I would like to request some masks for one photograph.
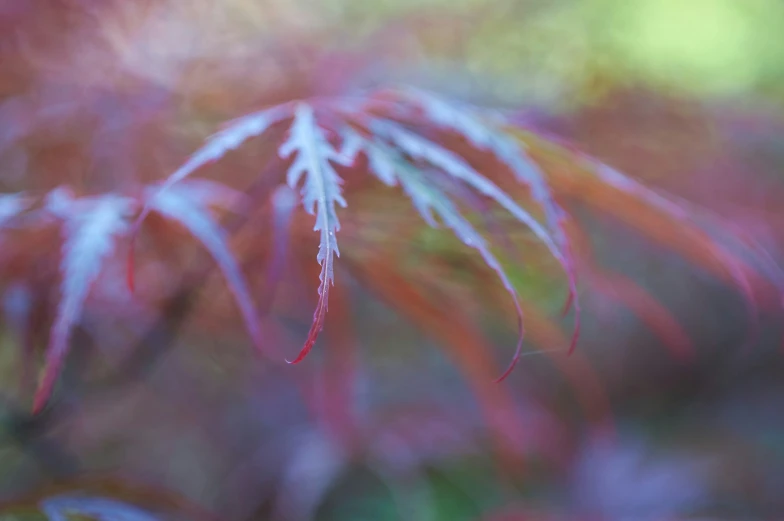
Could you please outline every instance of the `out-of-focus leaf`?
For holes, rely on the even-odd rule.
[[[46,365],[44,374],[35,396],[33,408],[36,412],[41,410],[50,396],[58,374],[67,353],[71,330],[79,318],[90,288],[99,275],[103,261],[114,252],[116,237],[127,232],[128,226],[127,220],[135,205],[132,200],[112,194],[75,200],[64,190],[51,193],[47,205],[63,222],[63,234],[62,259],[60,268],[62,276],[61,297],[46,354]]]
[[[612,215],[627,224],[634,226],[653,239],[681,252],[702,267],[737,287],[743,295],[751,320],[750,340],[755,339],[758,327],[756,297],[748,275],[761,270],[728,249],[721,239],[712,237],[686,209],[611,168],[572,150],[553,145],[529,133],[518,133],[526,142],[533,143],[532,154],[547,173],[554,190],[564,197],[582,202],[601,212]]]
[[[137,507],[115,500],[97,497],[70,495],[64,495],[46,499],[41,502],[41,509],[46,515],[49,521],[68,521],[70,517],[75,515],[87,517],[99,521],[157,521],[161,519]]]
[[[480,403],[502,465],[512,469],[521,466],[517,444],[523,437],[524,427],[516,411],[514,402],[508,391],[501,386],[493,385],[491,378],[498,369],[491,357],[489,348],[479,332],[473,326],[471,319],[462,315],[457,308],[446,312],[421,292],[414,282],[408,280],[388,261],[375,257],[371,259],[372,271],[354,263],[349,258],[345,261],[354,276],[381,299],[387,302],[418,327],[442,343],[466,375]]]

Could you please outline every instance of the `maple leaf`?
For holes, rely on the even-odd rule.
[[[312,348],[324,324],[328,303],[329,286],[334,283],[333,256],[340,256],[336,235],[341,227],[336,213],[335,204],[345,207],[347,204],[341,193],[342,181],[329,161],[347,164],[347,158],[329,145],[324,132],[318,125],[313,108],[309,105],[302,103],[297,106],[288,139],[279,147],[279,154],[284,160],[296,152],[297,156],[288,170],[286,181],[293,190],[297,187],[303,175],[307,174],[301,192],[303,206],[308,213],[317,217],[314,231],[319,231],[321,236],[317,260],[321,266],[319,296],[312,325],[304,345],[297,357],[289,363],[299,363]]]
[[[104,260],[114,252],[116,237],[128,231],[128,219],[136,203],[131,199],[112,194],[74,199],[67,190],[61,188],[50,193],[46,202],[46,209],[62,221],[63,242],[60,269],[62,275],[61,296],[46,352],[44,375],[35,394],[33,408],[34,412],[40,411],[48,400],[68,350],[71,331],[79,318],[91,287],[100,273]]]
[[[521,130],[499,113],[445,100],[427,92],[406,87],[394,90],[392,103],[374,95],[285,103],[232,120],[158,187],[160,195],[167,193],[207,162],[217,160],[252,136],[260,135],[281,121],[292,119],[285,141],[279,146],[278,153],[284,160],[296,154],[286,174],[286,185],[292,190],[299,189],[304,210],[315,217],[314,231],[321,232],[317,260],[321,268],[318,301],[309,333],[299,354],[291,363],[298,363],[309,353],[325,323],[330,288],[334,283],[334,257],[340,255],[336,234],[341,229],[335,207],[347,205],[342,193],[342,182],[333,164],[352,165],[355,157],[363,152],[368,160],[367,171],[388,186],[399,185],[427,224],[438,228],[439,220],[479,253],[483,260],[500,277],[506,290],[513,296],[519,323],[519,340],[510,369],[519,357],[523,332],[521,308],[517,296],[488,242],[461,213],[453,198],[470,207],[485,222],[493,237],[510,244],[487,201],[499,206],[535,234],[566,272],[569,292],[564,313],[574,306],[575,325],[568,351],[573,352],[580,331],[581,311],[577,296],[577,278],[567,228],[570,218],[555,197],[573,197],[568,188],[579,184],[547,169],[548,161],[542,161],[538,139],[520,139]],[[704,253],[717,258],[732,280],[743,290],[752,312],[756,310],[752,290],[742,267],[731,254],[708,238],[689,212],[664,197],[659,197],[604,164],[579,154],[569,164],[577,169],[586,171],[603,191],[621,193],[682,223],[700,239]],[[512,175],[513,185],[503,182],[496,171],[480,173],[461,154],[419,134],[420,130],[455,133],[476,150],[492,155]],[[279,190],[271,200],[275,254],[269,269],[267,288],[274,288],[287,244],[285,237],[297,197]],[[220,245],[222,264],[254,338],[258,333],[250,318],[252,308],[232,256]],[[544,225],[515,200],[514,183],[524,188],[543,213]],[[338,151],[328,139],[327,127],[316,119],[316,103],[323,122],[328,121],[342,142]],[[150,196],[130,234],[132,241],[145,215],[153,209]],[[201,235],[191,222],[192,231],[201,241],[213,241],[220,231],[210,220],[211,240]],[[216,193],[210,187],[201,194]],[[548,147],[557,140],[547,139]],[[767,271],[777,273],[774,266]]]

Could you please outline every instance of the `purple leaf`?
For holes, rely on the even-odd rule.
[[[334,283],[333,256],[340,255],[336,238],[336,234],[340,227],[335,208],[336,203],[345,208],[346,202],[341,193],[342,180],[335,171],[330,161],[347,165],[348,159],[333,148],[326,139],[324,131],[318,126],[312,106],[302,103],[297,106],[288,139],[279,147],[279,154],[284,160],[296,152],[297,156],[287,172],[287,184],[295,190],[303,175],[307,175],[301,191],[303,206],[308,213],[317,217],[314,231],[321,231],[321,236],[317,260],[321,265],[319,297],[312,325],[305,343],[298,356],[290,363],[298,363],[308,354],[323,327],[328,304],[329,286]]]

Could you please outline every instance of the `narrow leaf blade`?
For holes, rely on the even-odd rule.
[[[323,131],[318,125],[313,108],[306,104],[302,103],[297,106],[288,139],[279,147],[279,153],[282,158],[286,158],[296,153],[296,157],[287,173],[287,184],[295,190],[304,175],[305,179],[301,191],[303,206],[308,213],[317,217],[314,231],[320,232],[320,241],[317,260],[321,266],[320,276],[319,297],[312,324],[305,342],[298,356],[288,363],[295,364],[301,362],[310,351],[324,325],[328,304],[329,288],[334,282],[334,256],[340,256],[336,235],[340,228],[335,205],[346,206],[341,187],[343,182],[329,161],[344,162],[344,157],[329,144]]]
[[[382,165],[385,170],[393,170],[399,183],[426,222],[434,221],[432,214],[435,213],[442,221],[465,244],[478,252],[487,266],[493,270],[512,299],[517,316],[518,338],[513,357],[507,368],[495,382],[501,382],[511,373],[521,355],[524,336],[523,314],[521,305],[515,289],[500,263],[491,251],[486,241],[462,215],[446,194],[442,193],[426,180],[425,175],[393,151],[382,147],[377,147],[377,165]]]

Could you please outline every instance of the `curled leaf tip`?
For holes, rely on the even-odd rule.
[[[512,372],[516,366],[521,356],[522,351],[523,337],[522,332],[519,337],[513,357],[505,371],[493,383],[502,383]]]
[[[506,370],[502,374],[502,375],[493,382],[497,383],[501,383],[509,376],[515,367],[521,356],[523,343],[525,336],[525,332],[523,318],[523,312],[516,293],[512,289],[511,292],[517,316],[517,322],[518,338],[514,354]]]
[[[319,331],[311,331],[308,338],[297,356],[294,360],[284,359],[289,364],[294,365],[302,362],[312,349],[318,336]]]

